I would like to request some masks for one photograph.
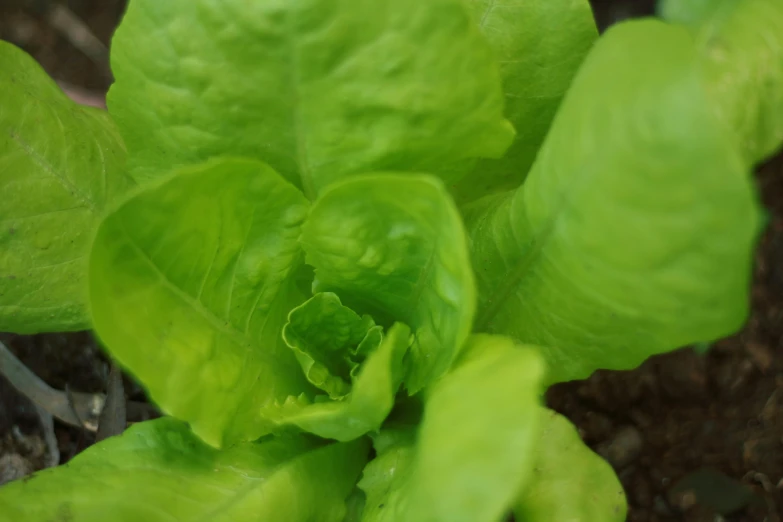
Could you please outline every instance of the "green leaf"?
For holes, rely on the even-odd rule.
[[[471,172],[454,187],[455,196],[459,202],[471,201],[488,194],[517,187],[525,178],[545,137],[555,113],[578,68],[598,36],[589,1],[585,0],[526,0],[520,1],[470,0],[473,17],[488,40],[500,61],[502,82],[506,101],[506,116],[518,131],[513,144],[502,158],[479,160]]]
[[[122,172],[126,152],[113,124],[105,113],[96,109],[81,107],[70,100],[29,55],[8,43],[0,41],[0,177],[0,324],[0,331],[27,334],[50,331],[70,331],[90,328],[84,289],[87,252],[91,235],[105,205],[128,188],[132,182]]]
[[[262,408],[261,413],[263,417],[281,426],[292,425],[322,437],[345,441],[352,440],[367,433],[377,431],[393,407],[395,396],[401,384],[404,371],[403,359],[410,345],[410,328],[397,322],[390,330],[377,350],[368,356],[354,380],[351,393],[341,400],[331,401],[324,396],[312,398],[304,394],[297,397],[291,396],[284,402]]]
[[[688,31],[652,19],[619,24],[605,34],[590,54],[564,101],[528,179],[520,189],[476,204],[465,212],[479,288],[478,331],[509,335],[523,342],[543,346],[550,371],[549,383],[587,377],[597,368],[625,369],[634,367],[650,355],[708,339],[715,339],[736,331],[746,319],[753,248],[758,231],[759,213],[749,172],[732,137],[718,121],[699,70],[698,53]]]
[[[761,161],[772,155],[783,143],[783,3],[778,0],[709,0],[679,0],[662,2],[660,9],[665,17],[687,25],[693,29],[698,46],[701,65],[716,112],[741,146],[743,154],[749,164]]]
[[[352,372],[359,368],[358,353],[360,349],[371,353],[377,349],[382,339],[382,328],[375,325],[373,319],[366,315],[361,317],[349,308],[343,306],[338,296],[332,293],[319,293],[300,306],[291,311],[288,317],[288,322],[283,329],[283,339],[294,352],[309,381],[315,386],[328,393],[332,399],[340,399],[350,391]]]
[[[355,486],[354,489],[346,500],[346,514],[342,521],[343,522],[360,522],[364,511],[365,501],[366,501],[364,493]]]
[[[256,161],[223,159],[200,166],[185,168],[163,182],[141,191],[108,216],[99,228],[90,259],[90,295],[95,329],[110,352],[146,386],[153,399],[167,412],[190,423],[196,434],[215,447],[255,439],[269,431],[256,412],[264,405],[311,389],[290,349],[284,343],[280,334],[288,312],[306,299],[297,291],[292,272],[303,262],[297,239],[309,206],[303,196],[268,167]]]
[[[401,512],[405,504],[408,491],[408,483],[412,478],[416,456],[415,445],[416,435],[413,429],[396,429],[392,431],[384,430],[375,439],[376,457],[368,463],[363,472],[359,485],[366,495],[366,501],[361,522],[388,522],[405,520]]]
[[[102,522],[109,516],[114,522],[245,522],[280,520],[288,522],[340,522],[346,510],[345,499],[351,491],[367,455],[367,444],[362,440],[346,444],[324,445],[307,438],[266,439],[262,442],[241,444],[224,451],[217,451],[201,442],[182,422],[169,418],[135,424],[121,436],[111,438],[86,450],[64,466],[43,471],[26,480],[11,483],[0,488],[0,519],[33,522],[65,521]]]
[[[552,411],[541,408],[541,430],[536,452],[536,460],[532,477],[513,510],[517,522],[581,521],[622,522],[626,520],[627,508],[623,488],[610,465],[584,445],[576,429],[567,419]]]
[[[669,21],[691,26],[698,26],[705,20],[710,18],[715,12],[725,8],[729,4],[738,4],[737,0],[675,0],[671,1],[665,0],[661,0],[657,6],[658,14],[663,18]]]
[[[109,110],[118,123],[130,153],[132,173],[140,181],[154,178],[172,166],[199,162],[219,154],[261,158],[312,198],[329,183],[357,173],[381,169],[430,170],[457,159],[501,156],[513,138],[512,126],[502,117],[503,99],[497,64],[462,0],[270,0],[252,3],[245,0],[133,0],[112,42],[112,68],[117,79],[108,96]]]
[[[411,394],[416,392],[446,371],[458,353],[471,329],[475,298],[474,280],[468,257],[467,244],[460,217],[450,197],[441,183],[433,177],[383,173],[354,178],[333,186],[315,203],[302,232],[301,242],[307,255],[307,263],[316,268],[315,291],[334,291],[355,310],[369,313],[380,322],[383,316],[409,324],[416,334],[405,384]]]
[[[454,369],[435,384],[429,391],[422,423],[414,442],[412,434],[398,431],[376,438],[377,458],[367,466],[359,485],[368,494],[364,522],[496,522],[510,509],[515,498],[531,476],[533,470],[534,446],[537,437],[543,363],[536,350],[516,345],[510,339],[490,336],[474,336]]]

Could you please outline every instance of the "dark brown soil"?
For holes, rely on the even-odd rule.
[[[548,392],[549,405],[567,415],[579,428],[585,441],[614,465],[626,489],[630,505],[630,522],[697,521],[780,522],[783,505],[783,302],[783,154],[760,169],[758,176],[761,197],[770,212],[770,223],[760,244],[753,295],[753,313],[746,328],[738,335],[716,342],[705,355],[687,349],[654,358],[632,372],[599,372],[587,380],[559,385]],[[12,41],[32,54],[55,79],[102,94],[110,83],[104,62],[85,56],[62,31],[52,27],[50,0],[0,0],[0,39]],[[104,391],[109,365],[88,333],[25,337],[0,334],[0,338],[35,372],[53,387],[78,391]],[[47,451],[35,409],[0,377],[0,456],[26,472],[42,468]],[[64,4],[106,44],[123,8],[124,0],[72,0]],[[599,25],[603,28],[619,18],[650,13],[654,3],[647,0],[593,0]],[[63,462],[93,442],[93,435],[58,423],[54,425]],[[130,390],[138,399],[140,391]]]
[[[49,334],[25,337],[0,333],[0,338],[27,366],[52,387],[63,390],[67,387],[73,391],[104,392],[110,366],[88,333],[69,334]],[[32,403],[15,391],[4,378],[0,377],[0,455],[15,453],[28,460],[34,470],[42,469],[46,457],[41,425],[35,408]],[[73,456],[94,442],[94,434],[55,421],[55,429],[62,463],[66,462]]]

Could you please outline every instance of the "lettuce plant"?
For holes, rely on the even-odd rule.
[[[109,114],[71,104],[27,55],[7,44],[0,45],[0,246],[0,330],[23,333],[93,329],[109,353],[137,378],[168,417],[140,424],[85,451],[67,465],[0,489],[0,520],[234,521],[497,522],[512,512],[518,521],[622,521],[626,514],[622,488],[610,467],[586,447],[568,421],[541,405],[548,384],[586,377],[598,368],[631,369],[651,355],[737,331],[747,315],[750,268],[761,216],[750,172],[783,141],[783,4],[775,0],[680,1],[663,4],[663,18],[622,23],[598,38],[589,6],[584,0],[544,0],[498,3],[493,0],[132,0],[111,47],[115,82],[108,95]]]

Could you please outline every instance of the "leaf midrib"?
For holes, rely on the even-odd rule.
[[[589,176],[580,176],[571,185],[569,190],[565,190],[561,197],[561,203],[555,206],[557,210],[552,212],[551,216],[538,231],[534,231],[530,236],[530,242],[533,246],[523,257],[507,274],[500,278],[499,282],[487,295],[492,296],[490,304],[485,307],[483,312],[476,320],[476,331],[489,331],[488,325],[494,318],[510,297],[516,290],[519,284],[539,257],[551,238],[556,224],[562,217],[562,213],[569,207],[569,194],[581,185],[580,180],[583,180]],[[513,198],[518,195],[513,191],[509,197]],[[524,186],[518,190],[525,191]],[[510,214],[509,221],[514,218]]]
[[[189,306],[202,316],[210,325],[220,332],[226,334],[240,346],[246,348],[250,348],[251,344],[244,334],[237,330],[224,324],[214,313],[207,309],[199,302],[172,282],[168,277],[139,245],[127,230],[123,221],[118,219],[121,230],[130,245],[141,259],[147,264],[158,277],[162,284],[171,291],[187,305]]]
[[[478,24],[481,29],[484,29],[488,18],[493,10],[495,9],[497,0],[489,0],[485,10]]]
[[[11,129],[6,129],[6,132],[9,137],[23,152],[28,157],[53,179],[57,182],[75,199],[81,202],[83,207],[85,207],[95,214],[97,205],[89,198],[75,185],[62,174],[57,171],[54,167],[39,154],[35,150],[32,146]]]

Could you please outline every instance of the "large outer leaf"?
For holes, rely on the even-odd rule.
[[[415,334],[406,386],[413,394],[446,371],[454,359],[471,329],[475,298],[474,280],[468,257],[466,238],[458,212],[442,184],[433,177],[392,174],[376,174],[352,179],[333,186],[315,204],[303,229],[301,241],[306,252],[308,263],[316,268],[316,291],[335,291],[354,310],[371,313],[376,320],[385,315],[410,325]]]
[[[552,411],[542,408],[540,413],[541,419],[540,439],[537,445],[533,475],[516,505],[514,511],[516,522],[549,522],[558,521],[581,522],[625,522],[627,509],[623,488],[610,465],[584,445],[576,429],[567,419]]]
[[[708,88],[721,119],[734,132],[748,162],[753,163],[766,158],[777,150],[783,139],[783,2],[776,0],[678,0],[663,2],[661,6],[664,16],[688,25],[695,31]]]
[[[578,74],[528,179],[519,190],[476,205],[467,218],[480,292],[477,329],[544,346],[552,382],[586,377],[597,368],[631,368],[652,354],[731,333],[746,319],[752,250],[759,220],[753,187],[738,147],[716,116],[698,67],[699,55],[687,30],[650,19],[616,25],[600,40]]]
[[[315,522],[340,522],[345,512],[345,502],[366,459],[368,446],[364,441],[324,446],[306,438],[268,439],[264,442],[242,444],[221,452],[206,446],[182,422],[167,418],[134,425],[121,437],[113,437],[88,449],[65,466],[44,471],[27,480],[15,482],[0,488],[0,522],[38,522],[61,521],[88,522],[254,522],[258,521]]]
[[[104,112],[79,106],[69,100],[32,58],[11,44],[0,41],[0,199],[0,331],[22,333],[77,330],[90,328],[84,289],[87,250],[95,222],[107,202],[126,190],[132,182],[122,172],[125,150],[114,126]]]
[[[114,40],[112,66],[117,80],[108,96],[109,110],[118,122],[129,149],[133,173],[140,181],[155,177],[162,168],[201,161],[216,155],[239,155],[263,159],[312,198],[327,184],[353,173],[379,169],[427,170],[456,159],[502,154],[513,137],[512,127],[502,118],[503,101],[497,64],[461,0],[268,0],[252,2],[242,0],[133,0]]]
[[[517,131],[514,143],[502,158],[479,160],[469,175],[453,188],[458,201],[471,201],[490,193],[517,187],[525,178],[545,137],[555,113],[578,68],[597,37],[597,31],[588,0],[469,0],[474,18],[500,60],[503,88],[506,101],[506,115]]]
[[[359,485],[367,494],[366,512],[362,520],[366,522],[497,522],[511,507],[512,503],[532,473],[539,418],[539,400],[544,367],[536,350],[516,345],[506,337],[474,336],[454,369],[434,385],[427,398],[424,417],[415,442],[403,434],[377,445],[378,458],[369,464]]]
[[[393,325],[376,351],[367,358],[353,382],[352,392],[342,400],[330,401],[323,396],[317,398],[316,402],[305,394],[295,397],[289,397],[285,402],[268,407],[263,408],[261,412],[263,417],[281,426],[293,425],[322,437],[345,441],[352,440],[367,433],[377,431],[394,406],[395,396],[402,382],[403,372],[403,358],[407,352],[410,344],[410,329],[406,326],[400,323]]]
[[[210,444],[217,446],[258,437],[267,431],[257,413],[261,406],[310,389],[292,352],[283,342],[280,334],[290,309],[305,300],[293,289],[291,270],[302,261],[297,239],[308,206],[303,196],[264,164],[247,160],[218,160],[203,166],[186,168],[163,183],[141,192],[114,211],[100,226],[91,256],[90,293],[95,329],[112,354],[147,386],[152,398],[168,412],[191,423],[195,432]]]

